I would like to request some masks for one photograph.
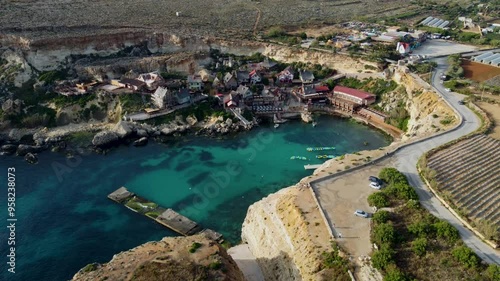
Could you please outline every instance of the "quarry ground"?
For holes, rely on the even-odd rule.
[[[437,56],[448,55],[457,53],[473,51],[478,50],[478,47],[469,45],[462,44],[450,41],[439,39],[431,39],[433,40],[428,40],[424,43],[418,48],[414,50],[412,54],[414,55]]]
[[[227,35],[234,33],[251,35],[260,9],[261,13],[256,30],[261,30],[275,25],[288,26],[310,25],[354,20],[360,17],[371,17],[389,16],[415,9],[409,0],[398,1],[394,0],[379,1],[371,0],[320,1],[278,0],[257,2],[248,0],[215,0],[211,1],[191,0],[187,6],[186,1],[178,0],[161,1],[145,0],[141,1],[127,0],[120,1],[116,0],[77,0],[73,1],[57,0],[25,0],[21,1],[1,0],[0,33],[20,33],[28,37],[59,37],[69,33],[76,35],[87,35],[101,33],[111,33],[121,29],[144,30],[175,30],[183,28],[192,29],[201,33],[206,32]],[[176,12],[181,13],[177,17]]]

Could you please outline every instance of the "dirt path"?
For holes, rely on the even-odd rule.
[[[256,6],[254,6],[256,10],[257,8],[258,13],[257,16],[253,29],[253,36],[256,36],[257,32],[257,28],[261,17],[262,12],[261,9]]]
[[[496,104],[492,104],[484,102],[480,102],[476,104],[483,110],[492,118],[495,125],[491,132],[488,135],[493,138],[500,140],[500,105]]]

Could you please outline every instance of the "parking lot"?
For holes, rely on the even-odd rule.
[[[478,50],[478,48],[474,46],[462,44],[450,41],[439,39],[428,39],[418,48],[413,51],[412,55],[438,56],[444,55],[448,55],[457,53],[473,51]]]
[[[320,203],[324,209],[326,217],[334,227],[335,231],[342,237],[337,240],[346,251],[356,259],[361,256],[368,256],[371,251],[370,232],[370,219],[359,217],[354,215],[355,209],[360,209],[372,215],[373,209],[367,204],[367,197],[378,190],[370,188],[369,176],[377,176],[382,168],[391,166],[390,160],[385,160],[381,162],[351,173],[329,180],[316,184],[316,189]]]

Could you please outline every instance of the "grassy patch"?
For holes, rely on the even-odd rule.
[[[189,251],[191,253],[193,253],[203,245],[197,242],[195,242],[190,246]]]
[[[394,212],[380,211],[374,214],[373,225],[373,230],[371,234],[371,240],[378,245],[379,250],[373,252],[372,259],[374,267],[380,269],[384,276],[384,280],[485,280],[489,281],[498,280],[494,277],[498,269],[496,266],[489,268],[482,264],[477,256],[461,242],[457,229],[447,222],[436,218],[418,204],[417,200],[407,200],[417,194],[410,186],[412,192],[404,187],[408,184],[406,177],[394,168],[384,168],[378,176],[388,183],[389,187],[383,191],[390,202],[396,202]]]
[[[92,264],[87,264],[82,270],[82,272],[87,273],[87,272],[91,272],[97,270],[97,264],[95,263],[90,263]]]

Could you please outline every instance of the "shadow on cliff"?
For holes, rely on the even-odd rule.
[[[266,281],[283,281],[302,280],[301,274],[290,256],[285,252],[281,251],[278,255],[271,259],[267,258],[257,258],[257,261],[261,269]]]

